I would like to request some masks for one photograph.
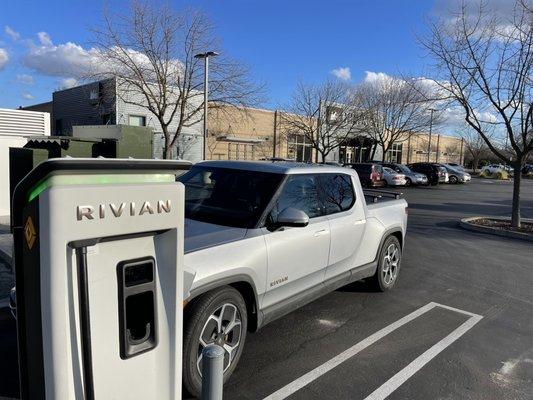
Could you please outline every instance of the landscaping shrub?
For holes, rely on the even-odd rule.
[[[498,171],[494,174],[493,175],[494,179],[503,180],[508,180],[509,178],[509,173],[506,171]]]
[[[492,174],[490,174],[487,170],[483,171],[478,175],[482,178],[492,179],[503,180],[508,180],[509,178],[509,173],[506,171],[498,171]]]

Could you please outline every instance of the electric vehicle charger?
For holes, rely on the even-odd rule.
[[[25,177],[15,188],[12,205],[14,244],[21,395],[22,399],[172,399],[181,399],[181,379],[184,189],[175,179],[176,174],[189,169],[190,163],[182,161],[95,159],[50,159],[40,164]]]

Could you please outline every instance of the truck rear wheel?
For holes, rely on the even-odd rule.
[[[198,397],[201,395],[202,363],[202,351],[207,345],[217,344],[224,349],[224,383],[228,379],[235,369],[243,350],[247,329],[247,311],[245,302],[240,293],[235,289],[229,286],[225,286],[207,293],[196,299],[185,312],[185,317],[183,351],[183,385],[191,395]]]
[[[402,249],[398,240],[395,236],[389,236],[384,242],[378,257],[378,263],[376,272],[372,279],[373,286],[378,290],[384,292],[392,289],[396,284],[400,270],[401,264]]]

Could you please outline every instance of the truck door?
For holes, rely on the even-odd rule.
[[[324,216],[318,193],[318,180],[317,175],[299,174],[289,176],[275,201],[269,216],[270,221],[276,221],[277,215],[286,208],[290,207],[302,210],[309,216],[309,224],[305,227],[299,227],[283,228],[273,231],[263,228],[267,248],[268,260],[267,287],[263,303],[264,309],[275,304],[280,304],[285,300],[304,291],[316,288],[322,284],[324,271],[327,264],[330,242],[329,220]]]
[[[328,263],[325,273],[324,281],[345,277],[349,278],[349,271],[360,264],[357,256],[358,250],[362,243],[366,220],[361,200],[357,201],[352,177],[347,174],[332,173],[320,175],[320,184],[324,207],[324,211],[330,223],[331,241]]]

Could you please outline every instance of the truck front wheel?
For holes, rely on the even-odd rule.
[[[228,379],[235,369],[243,350],[247,329],[247,316],[246,305],[240,293],[235,289],[229,286],[225,286],[204,294],[195,300],[185,311],[185,317],[183,351],[183,382],[184,386],[190,394],[197,397],[201,396],[202,362],[202,352],[205,347],[211,344],[216,344],[224,348],[224,383]]]
[[[384,292],[392,289],[396,284],[400,270],[401,264],[402,249],[398,240],[395,236],[389,236],[384,242],[378,257],[378,263],[376,272],[372,279],[373,286],[378,290]]]

